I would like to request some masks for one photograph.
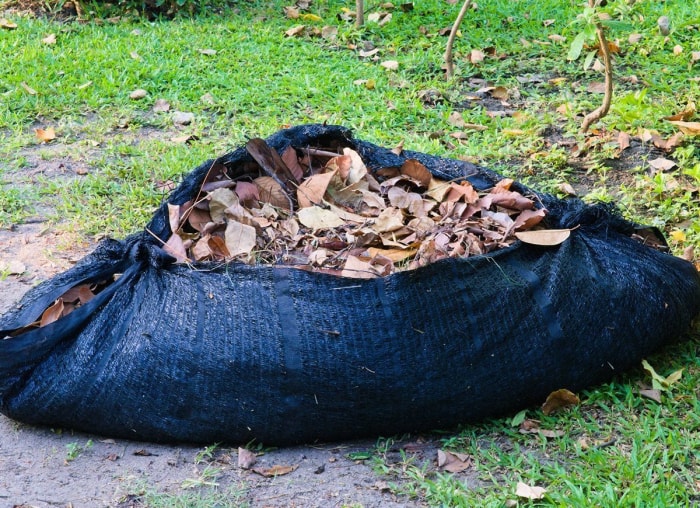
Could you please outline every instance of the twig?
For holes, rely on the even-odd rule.
[[[452,79],[454,71],[453,58],[453,49],[454,41],[460,25],[465,15],[471,4],[471,0],[465,0],[451,30],[447,43],[446,50],[444,56],[446,67],[446,79]]]
[[[611,104],[613,91],[613,81],[611,57],[608,45],[603,28],[599,21],[595,21],[595,25],[601,52],[605,69],[605,92],[602,105],[598,108],[585,116],[582,123],[581,132],[585,134],[592,123],[604,117],[608,112]],[[592,9],[595,5],[595,0],[589,0],[589,4]]]

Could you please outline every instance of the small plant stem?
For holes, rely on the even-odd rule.
[[[455,21],[452,28],[448,39],[444,56],[446,67],[446,78],[451,79],[454,73],[453,56],[453,51],[454,41],[460,25],[465,15],[471,4],[471,0],[465,0]]]
[[[361,28],[364,24],[364,0],[356,0],[356,27]]]
[[[604,34],[604,30],[600,22],[595,22],[596,31],[605,69],[605,89],[603,101],[601,106],[584,117],[581,128],[581,132],[585,134],[592,123],[604,117],[608,112],[611,104],[613,91],[613,78],[611,58],[607,41]],[[589,0],[589,5],[593,8],[595,4],[595,0]]]

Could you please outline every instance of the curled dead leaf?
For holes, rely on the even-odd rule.
[[[56,137],[55,129],[52,127],[48,127],[44,129],[39,128],[35,129],[35,134],[38,140],[43,143],[46,143],[55,139]]]
[[[238,466],[243,469],[251,469],[256,462],[257,461],[257,457],[255,453],[245,448],[239,447],[238,450]]]
[[[543,498],[546,492],[546,489],[536,486],[530,486],[522,482],[518,482],[516,488],[515,492],[516,496],[528,499],[534,500],[538,500]]]
[[[275,465],[269,468],[252,468],[252,471],[265,477],[274,477],[288,474],[294,471],[298,468],[298,465],[289,466],[283,465]]]
[[[696,136],[700,135],[700,122],[675,121],[668,122],[672,124],[680,129],[680,131],[687,135],[692,136]]]
[[[129,94],[129,98],[133,100],[138,100],[144,98],[148,95],[147,91],[143,89],[136,89]]]
[[[573,393],[566,389],[560,389],[550,393],[542,407],[542,411],[546,416],[560,409],[574,406],[580,404],[580,399]]]

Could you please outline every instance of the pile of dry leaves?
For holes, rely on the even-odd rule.
[[[385,167],[371,174],[356,151],[346,147],[339,153],[320,148],[289,148],[280,155],[263,140],[256,137],[245,146],[256,163],[229,169],[217,162],[212,165],[196,198],[180,206],[169,204],[169,218],[172,235],[163,247],[180,262],[230,262],[280,264],[347,277],[366,278],[385,276],[400,270],[417,268],[445,258],[478,255],[511,245],[518,235],[538,224],[545,217],[546,209],[536,207],[533,200],[511,189],[512,180],[504,179],[486,193],[477,192],[468,181],[444,181],[434,178],[428,169],[417,160],[407,159],[401,167]]]

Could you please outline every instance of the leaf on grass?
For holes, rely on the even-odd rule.
[[[674,125],[679,128],[681,132],[687,135],[692,136],[696,136],[700,135],[700,122],[675,121],[668,122]]]
[[[55,129],[53,127],[49,127],[45,129],[39,128],[35,129],[35,134],[38,140],[43,143],[46,143],[55,139],[56,137]]]
[[[455,127],[460,128],[465,127],[466,123],[463,118],[462,114],[454,110],[449,116],[447,120],[449,124]]]
[[[665,120],[672,121],[689,121],[695,115],[696,111],[696,107],[695,103],[691,101],[686,106],[683,110],[676,114],[664,117]]]
[[[316,205],[321,204],[329,184],[336,174],[336,170],[328,172],[313,175],[304,180],[299,186],[297,190],[297,201],[300,209]]]
[[[580,399],[572,392],[566,389],[560,389],[550,393],[542,407],[542,411],[546,416],[562,408],[566,408],[580,404]]]
[[[257,461],[257,457],[255,453],[245,448],[239,447],[238,450],[238,467],[245,469],[251,469],[256,462]]]
[[[44,311],[41,317],[39,326],[42,327],[46,326],[56,321],[63,315],[64,309],[64,302],[62,298],[59,298],[50,306]]]
[[[660,376],[646,360],[642,360],[642,366],[652,377],[652,385],[654,389],[664,391],[669,389],[674,384],[682,378],[683,368],[675,371],[666,377]]]
[[[330,210],[325,209],[318,206],[310,206],[305,208],[301,208],[297,213],[299,222],[312,230],[327,229],[338,227],[344,224],[344,220],[340,218],[337,214]]]
[[[200,49],[198,50],[200,54],[206,55],[209,56],[213,56],[217,54],[217,51],[213,49],[207,48],[203,49]]]
[[[590,82],[586,89],[589,93],[604,94],[606,89],[606,86],[604,82]]]
[[[173,142],[180,144],[187,144],[192,141],[195,141],[199,138],[195,135],[189,134],[183,134],[185,135],[175,136],[169,139]]]
[[[147,90],[141,89],[136,89],[129,94],[129,98],[133,100],[137,100],[145,98],[148,94]]]
[[[305,25],[297,25],[285,31],[285,36],[290,37],[294,37],[299,36],[303,33],[305,29]]]
[[[446,451],[438,448],[437,453],[437,457],[438,468],[442,469],[442,470],[454,473],[458,473],[470,468],[472,464],[471,458],[468,454]]]
[[[52,45],[56,43],[57,39],[55,34],[52,33],[47,36],[41,39],[41,42],[48,45]]]
[[[658,403],[661,403],[661,391],[657,389],[640,389],[639,394],[644,397],[652,400]]]
[[[542,230],[537,230],[516,232],[515,236],[524,243],[533,245],[544,246],[555,246],[560,244],[569,238],[572,229],[552,229],[548,230],[544,229]]]
[[[628,42],[631,44],[635,44],[639,42],[643,37],[643,35],[638,33],[632,33],[634,34],[630,34],[628,38]]]
[[[469,54],[468,60],[469,58],[470,63],[475,64],[477,64],[481,62],[485,59],[485,53],[479,50],[475,49],[473,49]]]
[[[398,61],[394,60],[386,60],[388,61],[381,62],[380,65],[388,70],[398,70],[399,65]]]
[[[542,499],[547,491],[544,488],[536,486],[530,486],[522,482],[518,482],[516,488],[515,492],[516,496],[524,498],[533,500],[537,500]]]
[[[256,244],[256,231],[254,227],[240,223],[234,220],[229,220],[226,227],[225,236],[225,244],[231,257],[244,255],[249,256]]]
[[[13,22],[8,20],[9,19],[2,17],[4,18],[0,18],[0,28],[10,30],[15,29],[19,26],[17,24]]]

